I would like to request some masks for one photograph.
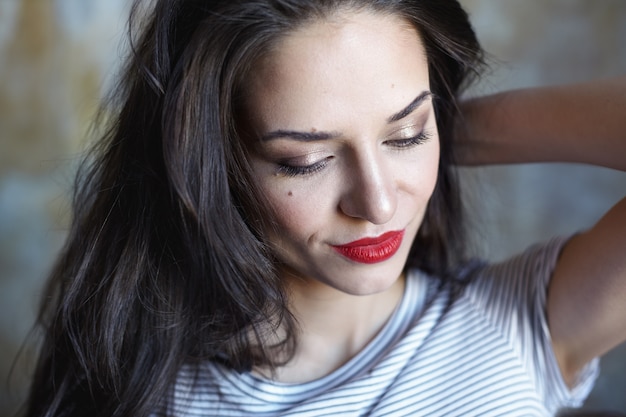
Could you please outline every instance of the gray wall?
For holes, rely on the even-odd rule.
[[[596,77],[608,77],[626,73],[626,2],[619,0],[467,0],[461,1],[469,11],[482,45],[492,56],[492,71],[475,90],[484,94],[509,88],[583,81]],[[626,174],[605,169],[578,165],[534,165],[463,170],[471,212],[475,213],[473,226],[479,253],[495,260],[504,258],[523,249],[534,242],[555,235],[567,235],[591,226],[610,207],[626,195]],[[590,409],[612,410],[626,412],[626,344],[609,354],[601,360],[602,374],[586,405]]]
[[[110,80],[119,56],[118,40],[123,30],[124,0],[0,0],[0,381],[5,382],[14,357],[33,321],[43,280],[64,239],[68,216],[68,200],[73,162],[83,148],[83,138],[102,91],[102,85]],[[626,73],[626,1],[615,0],[464,0],[483,45],[493,56],[493,70],[475,90],[481,94],[513,87],[571,82]],[[626,193],[626,174],[579,166],[531,166],[463,170],[463,179],[472,210],[477,252],[491,259],[501,259],[521,250],[533,242],[558,234],[568,234],[589,226],[609,207]],[[626,411],[626,346],[603,359],[603,373],[588,403],[589,408]],[[8,416],[21,396],[32,351],[27,347],[22,361],[17,363],[10,389],[4,384],[0,386],[0,416]]]

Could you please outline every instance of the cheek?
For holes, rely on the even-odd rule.
[[[323,200],[323,196],[306,189],[302,190],[295,187],[273,187],[269,186],[266,190],[266,195],[273,211],[278,228],[277,232],[279,237],[302,238],[316,232],[317,221],[322,219],[320,214],[327,210],[328,202]]]
[[[438,177],[440,160],[440,144],[438,136],[433,142],[433,148],[425,166],[425,175],[429,188],[428,187],[429,197],[432,195],[436,185]]]
[[[421,201],[428,200],[431,196],[435,189],[438,177],[439,161],[439,146],[438,141],[428,145],[427,149],[409,162],[404,164],[402,176],[405,180],[404,187],[410,190],[409,193]]]
[[[429,164],[425,173],[425,186],[426,190],[425,191],[428,195],[429,199],[435,189],[437,183],[438,177],[439,163],[438,158]]]

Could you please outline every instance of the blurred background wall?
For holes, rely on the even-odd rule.
[[[22,397],[34,351],[27,343],[10,379],[9,370],[35,318],[36,308],[45,276],[64,240],[69,214],[69,193],[76,162],[84,148],[87,128],[103,92],[111,84],[121,55],[127,0],[0,0],[0,385],[0,416],[11,416]],[[486,49],[492,56],[493,68],[473,93],[489,93],[509,88],[580,81],[596,77],[606,77],[626,72],[626,1],[620,0],[462,0]],[[527,165],[462,170],[472,212],[477,252],[493,260],[501,259],[524,248],[533,242],[558,234],[568,234],[592,225],[605,210],[626,194],[626,174],[593,167]],[[602,376],[585,407],[626,412],[626,346],[603,358]]]

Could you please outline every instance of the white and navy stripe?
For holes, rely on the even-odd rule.
[[[521,255],[506,262],[478,268],[470,282],[458,298],[451,300],[449,291],[440,287],[438,281],[415,270],[408,274],[404,297],[394,314],[382,331],[364,350],[335,372],[318,380],[301,384],[276,383],[250,374],[237,374],[217,364],[207,363],[199,369],[182,370],[175,388],[175,401],[154,416],[403,416],[551,416],[561,407],[579,405],[591,389],[597,373],[597,361],[591,362],[581,374],[576,388],[569,390],[562,379],[552,349],[545,314],[546,288],[564,239],[555,239],[545,245],[533,247]],[[195,384],[194,375],[200,376]]]

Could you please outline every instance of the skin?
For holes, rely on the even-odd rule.
[[[566,86],[517,90],[471,100],[464,104],[465,124],[459,126],[459,143],[463,163],[470,165],[551,161],[586,163],[626,171],[626,76]],[[626,340],[626,199],[622,199],[590,229],[574,236],[563,249],[548,287],[547,314],[554,350],[565,380],[571,385],[575,384],[577,372],[592,359],[602,355]]]
[[[328,20],[311,23],[288,35],[258,66],[248,88],[247,115],[256,140],[252,150],[252,167],[259,186],[276,214],[277,229],[271,234],[271,241],[282,263],[281,273],[289,287],[291,307],[300,325],[299,343],[293,360],[278,370],[277,379],[286,382],[302,382],[321,377],[339,367],[363,348],[386,322],[401,298],[404,284],[402,273],[411,244],[421,223],[436,182],[439,153],[439,143],[431,97],[425,51],[415,30],[397,17],[376,15],[368,12],[344,12]],[[403,229],[404,238],[398,252],[388,260],[373,264],[358,263],[339,254],[332,246]],[[409,107],[409,114],[398,115]]]

